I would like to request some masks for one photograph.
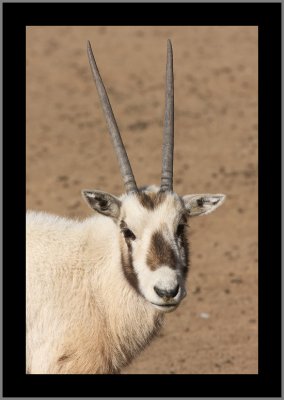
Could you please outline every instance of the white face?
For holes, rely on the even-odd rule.
[[[186,229],[187,212],[180,197],[174,193],[167,193],[143,192],[138,195],[128,195],[121,198],[122,202],[119,224],[123,238],[122,242],[123,266],[126,277],[140,294],[155,307],[165,312],[174,310],[186,295],[185,282],[188,266],[188,257]]]
[[[186,231],[186,222],[189,217],[208,214],[213,211],[223,203],[225,196],[221,194],[197,194],[180,197],[174,192],[161,192],[157,186],[151,186],[136,193],[126,194],[118,198],[110,194],[96,190],[86,190],[82,192],[87,203],[95,210],[113,219],[119,230],[122,267],[126,278],[136,291],[155,307],[164,312],[171,311],[177,307],[186,294],[185,284],[188,268],[188,247]]]

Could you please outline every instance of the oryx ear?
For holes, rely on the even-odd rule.
[[[202,215],[206,215],[212,212],[221,205],[224,201],[226,196],[223,194],[195,194],[193,195],[186,195],[182,197],[185,207],[188,212],[190,217]]]
[[[97,190],[82,190],[83,197],[89,206],[96,211],[106,216],[108,216],[114,219],[118,218],[120,213],[121,201],[116,197],[108,193]]]

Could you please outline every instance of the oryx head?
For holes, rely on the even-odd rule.
[[[176,308],[186,293],[185,286],[185,280],[188,269],[189,259],[186,227],[189,217],[209,214],[222,204],[225,198],[224,194],[197,194],[180,196],[173,191],[173,159],[174,137],[174,96],[173,73],[173,59],[171,42],[168,40],[166,76],[166,102],[162,170],[160,187],[154,186],[138,188],[129,162],[109,100],[94,58],[90,43],[88,41],[88,54],[92,72],[102,105],[126,189],[126,193],[119,198],[108,193],[96,190],[86,190],[82,191],[84,197],[92,208],[98,212],[113,219],[119,231],[121,246],[121,258],[124,275],[137,292],[141,295],[156,308],[163,311],[170,311]]]

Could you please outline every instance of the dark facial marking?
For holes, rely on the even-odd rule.
[[[136,238],[135,234],[130,230],[125,222],[125,221],[122,220],[120,223],[120,227],[122,234],[123,234],[128,247],[129,247],[131,241],[134,241]]]
[[[121,240],[121,258],[122,268],[125,276],[128,281],[134,289],[138,292],[138,280],[133,266],[132,251],[132,238],[124,236],[125,240],[125,242]],[[128,229],[126,223],[122,220],[120,223],[120,227],[122,231],[126,229]],[[126,248],[124,242],[125,244],[126,241],[127,248]]]
[[[141,191],[137,194],[137,195],[141,205],[144,207],[149,210],[153,210],[157,207],[164,201],[166,197],[166,193],[164,192],[159,191],[158,193],[150,193],[150,192],[146,194],[145,192]]]
[[[176,234],[178,238],[182,236],[185,233],[186,229],[187,225],[188,227],[187,220],[187,216],[186,214],[182,214],[179,220],[178,226],[177,227]]]
[[[147,264],[151,270],[155,270],[162,265],[166,265],[171,268],[176,269],[177,258],[174,251],[171,247],[169,243],[165,240],[161,232],[156,231],[152,236],[147,256]]]
[[[184,232],[185,230],[185,225],[183,224],[179,224],[177,228],[177,229],[176,233],[179,238]]]
[[[124,231],[123,229],[123,233],[126,240],[135,240],[136,238],[136,237],[133,232],[129,229],[125,229]]]
[[[127,244],[128,245],[130,240],[135,240],[136,238],[135,234],[130,230],[125,222],[125,221],[122,220],[120,223],[120,227],[121,231],[123,234]]]
[[[180,235],[178,240],[180,240],[180,249],[181,257],[183,261],[183,270],[184,276],[188,276],[187,275],[189,268],[189,244],[187,239],[186,230],[184,230],[181,235]]]
[[[127,225],[124,220],[121,220],[120,224],[120,228],[121,230],[127,228]]]
[[[180,218],[176,233],[176,239],[179,245],[180,259],[182,263],[182,270],[185,276],[187,275],[189,268],[189,246],[187,232],[188,223],[187,225],[188,217],[188,213],[183,213]]]

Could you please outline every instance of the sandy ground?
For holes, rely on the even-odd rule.
[[[180,194],[209,192],[228,194],[225,204],[213,214],[192,220],[189,235],[191,247],[191,268],[187,285],[188,296],[176,311],[168,315],[163,330],[147,349],[126,369],[126,373],[241,374],[258,373],[258,273],[257,170],[258,166],[257,149],[258,114],[257,27],[28,27],[27,35],[27,209],[45,210],[64,216],[84,218],[91,212],[80,197],[81,188],[96,188],[116,194],[122,193],[123,186],[96,91],[91,76],[86,54],[86,40],[91,41],[139,185],[160,182],[162,132],[164,108],[164,88],[166,39],[171,38],[174,51],[175,91],[175,191]]]

